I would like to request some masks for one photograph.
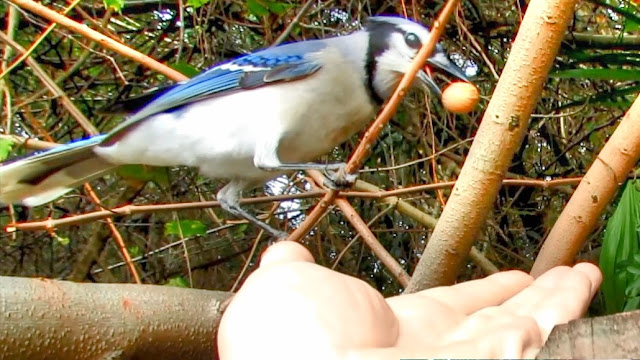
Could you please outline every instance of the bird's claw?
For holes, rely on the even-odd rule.
[[[276,231],[272,234],[275,238],[276,239],[272,241],[274,242],[272,243],[279,242],[286,239],[290,235],[286,232],[280,231]]]
[[[332,164],[327,164],[323,165],[324,167],[325,176],[328,172],[333,172],[344,171],[345,166],[346,168],[346,163],[330,163]]]
[[[345,190],[351,188],[357,179],[357,174],[347,174],[345,170],[345,166],[344,162],[343,164],[333,164],[333,169],[326,168],[325,173],[325,177],[323,183],[328,188],[335,190]]]

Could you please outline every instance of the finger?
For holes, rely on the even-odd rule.
[[[596,265],[586,262],[582,262],[584,263],[579,263],[573,266],[573,269],[583,272],[589,279],[591,284],[591,298],[595,295],[599,288],[602,282],[603,278],[602,272],[600,270]]]
[[[291,241],[280,241],[267,248],[261,257],[260,267],[271,266],[277,264],[302,261],[305,262],[315,262],[315,261],[312,255],[304,246],[297,242]]]
[[[438,300],[449,305],[453,308],[466,315],[474,312],[485,307],[499,305],[524,289],[533,282],[533,278],[529,275],[520,271],[507,271],[491,275],[485,278],[466,282],[447,287],[440,287],[426,290],[416,293],[417,296],[427,296]]]
[[[552,269],[538,278],[527,288],[503,304],[506,309],[518,314],[531,316],[538,322],[544,339],[546,339],[555,325],[563,324],[580,317],[586,310],[591,300],[598,288],[602,280],[602,276],[598,268],[593,264],[583,263],[572,267],[563,266]]]
[[[475,358],[479,353],[481,358],[521,358],[526,357],[533,358],[542,346],[543,342],[537,322],[532,317],[509,314],[497,307],[490,307],[471,315],[454,331],[448,335],[446,343],[457,344],[461,345],[468,341],[475,342]]]

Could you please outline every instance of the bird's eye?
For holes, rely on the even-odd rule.
[[[419,38],[416,34],[412,33],[408,33],[405,37],[405,41],[408,46],[414,49],[420,49],[422,45],[422,44]]]

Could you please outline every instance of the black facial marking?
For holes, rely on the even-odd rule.
[[[369,94],[373,101],[380,105],[386,100],[379,94],[377,92],[373,84],[377,64],[376,63],[375,58],[383,53],[389,48],[389,38],[394,33],[399,33],[406,37],[406,31],[398,27],[392,23],[373,18],[370,18],[365,27],[369,34],[369,42],[367,51],[365,68],[366,74],[366,85]]]

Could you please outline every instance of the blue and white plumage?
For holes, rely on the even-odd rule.
[[[224,208],[251,221],[278,236],[283,235],[240,208],[238,202],[242,190],[257,186],[288,170],[323,169],[327,166],[310,162],[331,150],[367,125],[372,119],[379,105],[390,96],[422,45],[429,37],[429,31],[419,24],[398,17],[372,17],[365,29],[346,36],[288,44],[264,50],[215,66],[189,80],[172,86],[107,134],[66,145],[0,167],[0,202],[34,206],[51,201],[86,181],[102,175],[121,164],[143,164],[159,166],[183,165],[196,167],[204,176],[230,180],[217,196]],[[463,72],[450,62],[440,46],[428,63],[464,80]],[[421,70],[416,81],[439,95],[439,89],[427,74]]]

